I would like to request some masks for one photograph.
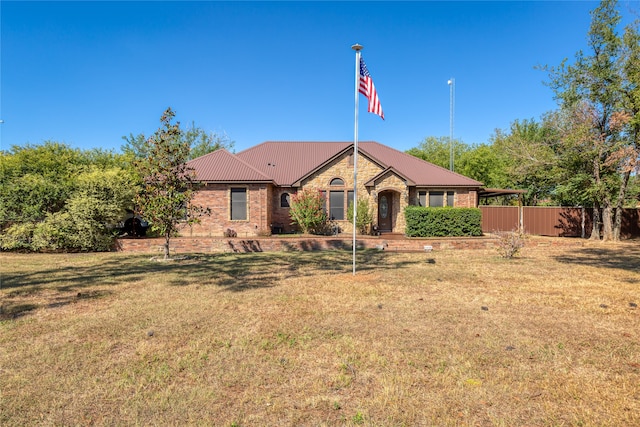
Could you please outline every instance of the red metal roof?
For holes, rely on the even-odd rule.
[[[359,151],[372,156],[386,166],[392,167],[407,178],[414,182],[416,186],[428,186],[465,187],[478,187],[483,185],[479,182],[457,173],[425,161],[416,157],[376,142],[358,142]]]
[[[205,181],[265,181],[272,180],[279,186],[290,186],[321,166],[335,156],[353,146],[353,142],[284,142],[268,141],[233,155],[226,150],[219,150],[189,162],[189,166],[195,167],[198,179]],[[374,141],[363,141],[358,143],[359,152],[380,165],[382,169],[392,168],[417,186],[440,187],[481,187],[481,183]],[[224,151],[224,154],[215,154]]]
[[[187,165],[195,170],[196,180],[206,182],[270,182],[274,180],[258,170],[235,155],[224,149],[220,149],[200,157],[187,162]]]
[[[350,146],[353,143],[335,142],[265,142],[238,153],[237,156],[262,172],[272,177],[280,186],[290,186],[304,176],[316,169],[329,159]]]

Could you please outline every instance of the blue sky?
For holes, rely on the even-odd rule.
[[[360,98],[359,140],[375,140],[403,151],[416,146],[427,136],[449,136],[450,102],[448,78],[455,78],[454,136],[469,144],[488,142],[496,127],[505,130],[514,119],[536,118],[555,107],[552,91],[541,83],[547,78],[535,65],[556,65],[585,47],[590,15],[598,2],[61,2],[1,1],[1,27],[0,126],[2,149],[53,140],[81,148],[99,147],[119,152],[124,135],[155,132],[163,110],[171,106],[184,126],[192,122],[208,131],[229,134],[237,152],[267,140],[353,141],[355,55],[350,46],[357,42],[364,46],[363,55],[375,84],[385,113],[385,121],[367,111],[364,97]],[[619,7],[627,22],[639,11],[638,3],[622,0]]]

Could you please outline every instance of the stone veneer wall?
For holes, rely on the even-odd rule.
[[[404,211],[409,202],[409,193],[404,181],[392,172],[388,172],[380,177],[374,182],[375,186],[374,223],[377,223],[377,214],[378,210],[377,197],[383,191],[393,191],[391,210],[391,214],[392,232],[400,233],[404,233],[406,226]]]
[[[353,173],[352,152],[348,152],[306,179],[302,183],[302,188],[309,188],[326,191],[335,190],[344,190],[345,192],[353,190]],[[364,184],[382,171],[381,167],[371,161],[363,155],[359,155],[357,164],[358,166],[358,175],[357,198],[368,197],[369,205],[373,212],[374,224],[377,223],[377,194],[380,190],[377,184],[375,189],[367,189]],[[399,180],[395,181],[391,179],[381,182],[381,186],[388,190],[396,190],[400,195],[405,188],[404,183]],[[341,228],[342,232],[349,233],[353,231],[352,223],[346,219],[347,207],[345,203],[345,220],[336,221]],[[404,232],[404,216],[399,214],[398,218],[403,218],[395,222],[393,232]],[[341,178],[344,182],[344,187],[331,187],[329,184],[333,178]],[[394,197],[394,203],[398,203],[398,209],[402,208],[402,202],[399,197]]]

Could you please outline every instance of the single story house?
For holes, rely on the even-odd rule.
[[[203,217],[201,223],[184,232],[193,236],[221,236],[230,228],[240,237],[262,235],[272,232],[288,232],[294,230],[289,214],[290,196],[303,189],[317,189],[325,195],[327,213],[343,232],[352,232],[352,224],[347,219],[347,206],[353,199],[354,175],[354,142],[265,142],[235,154],[221,149],[188,162],[201,186],[194,196],[193,203],[211,209],[211,215]],[[434,206],[477,207],[482,183],[417,158],[377,142],[363,141],[358,143],[357,174],[357,200],[367,197],[373,212],[373,222],[380,232],[405,233],[404,208],[409,205]]]

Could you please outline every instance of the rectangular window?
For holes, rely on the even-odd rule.
[[[231,188],[231,201],[230,206],[231,216],[230,214],[231,220],[247,220],[247,188]]]
[[[347,192],[347,207],[351,206],[353,204],[354,196],[354,191],[352,190]]]
[[[418,196],[418,206],[424,207],[428,206],[426,204],[426,195],[427,195],[426,191],[419,191]]]
[[[443,207],[444,205],[444,192],[429,192],[429,207]]]
[[[330,210],[329,215],[331,220],[344,220],[344,191],[330,191],[330,197],[329,204]]]
[[[448,191],[450,192],[447,192],[447,206],[450,207],[454,207],[454,194],[456,194],[452,191]]]

